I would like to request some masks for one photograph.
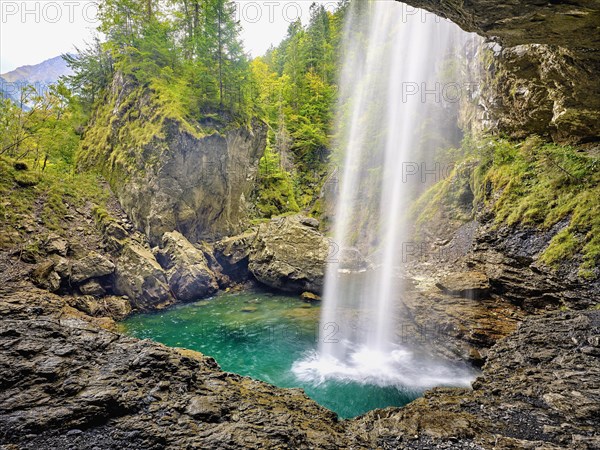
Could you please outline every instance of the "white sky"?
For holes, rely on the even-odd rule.
[[[97,24],[97,0],[0,0],[0,73],[8,72],[20,66],[35,64],[64,53],[73,51],[75,45],[83,48],[85,40],[89,41]],[[309,9],[313,1],[324,4],[328,9],[334,10],[337,0],[281,0],[277,1],[263,0],[235,0],[238,16],[243,29],[242,34],[246,49],[253,56],[258,56],[264,53],[272,43],[277,45],[285,35],[289,24],[299,17],[306,23],[309,17]]]

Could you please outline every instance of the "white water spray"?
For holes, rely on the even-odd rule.
[[[344,151],[335,219],[334,242],[342,249],[364,244],[377,250],[377,269],[360,275],[341,276],[339,261],[330,262],[326,276],[319,351],[294,365],[294,374],[305,381],[321,382],[334,379],[381,385],[401,385],[422,388],[442,384],[469,385],[472,373],[447,367],[430,359],[417,358],[398,342],[398,308],[403,290],[403,278],[398,273],[403,261],[407,231],[407,211],[411,197],[411,189],[406,170],[423,160],[424,125],[433,104],[439,109],[451,94],[454,102],[461,93],[457,80],[442,79],[442,65],[472,37],[451,23],[424,11],[411,9],[395,1],[357,1],[353,2],[346,27],[344,63],[340,81],[339,133],[338,144]],[[439,125],[431,122],[429,128]]]

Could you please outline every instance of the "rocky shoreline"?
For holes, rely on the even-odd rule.
[[[106,323],[70,308],[68,299],[51,294],[23,282],[3,287],[0,298],[0,348],[2,354],[0,376],[0,443],[2,449],[33,448],[242,448],[322,448],[491,449],[554,448],[595,449],[599,444],[600,400],[596,385],[600,377],[600,311],[558,312],[527,318],[515,332],[491,348],[481,375],[473,384],[473,390],[436,388],[405,407],[373,411],[357,419],[342,421],[295,389],[281,389],[240,376],[221,372],[214,360],[198,353],[131,338],[102,328]]]
[[[553,448],[598,449],[599,400],[596,388],[600,375],[599,311],[589,309],[594,284],[576,301],[556,290],[556,302],[539,302],[526,290],[545,289],[535,280],[508,279],[504,274],[519,263],[524,274],[531,258],[511,259],[510,249],[499,252],[496,246],[511,240],[495,238],[485,226],[478,226],[465,243],[460,230],[442,246],[463,246],[452,261],[422,257],[413,267],[411,286],[403,300],[405,315],[412,324],[401,338],[446,359],[466,360],[483,369],[472,390],[436,388],[405,407],[373,411],[353,420],[341,421],[297,390],[282,389],[236,375],[223,373],[213,359],[187,350],[175,349],[117,334],[115,321],[137,310],[159,309],[181,301],[188,301],[251,281],[280,290],[286,284],[291,292],[320,291],[331,243],[318,231],[318,222],[301,216],[280,217],[232,238],[194,245],[177,232],[163,234],[160,246],[153,249],[115,210],[102,216],[88,231],[96,247],[77,250],[80,242],[54,238],[48,241],[34,266],[4,252],[1,259],[3,285],[0,291],[0,346],[2,354],[0,417],[0,448],[324,448],[489,449]],[[344,267],[367,264],[352,251]],[[501,295],[503,285],[522,297],[506,298]],[[57,295],[49,292],[51,279],[58,279]],[[96,295],[84,292],[94,282],[100,287]],[[502,256],[500,260],[480,256],[491,252]],[[584,310],[561,312],[558,307],[573,307]],[[525,287],[521,294],[510,287],[515,284]],[[526,305],[519,298],[533,299]],[[526,247],[514,245],[522,253]]]

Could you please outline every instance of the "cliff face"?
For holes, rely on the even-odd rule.
[[[600,179],[596,170],[598,158],[589,152],[574,152],[572,148],[546,143],[536,137],[517,142],[494,138],[489,138],[462,146],[466,154],[447,178],[435,185],[415,203],[412,211],[415,217],[414,238],[423,245],[418,256],[434,261],[431,265],[442,270],[447,267],[482,271],[490,280],[492,294],[529,312],[560,307],[582,309],[597,305],[600,292],[599,253],[595,239],[600,225],[593,212],[599,209],[598,192]],[[571,157],[571,163],[564,163]]]
[[[600,71],[600,1],[501,3],[488,0],[458,1],[406,0],[410,5],[428,10],[451,20],[466,30],[475,32],[497,43],[494,56],[484,69],[492,72],[493,77],[484,89],[482,101],[483,117],[492,130],[516,138],[536,134],[553,138],[556,142],[573,143],[596,141],[600,138],[600,80],[597,75]]]
[[[259,161],[266,144],[266,125],[257,121],[244,125],[224,122],[209,127],[190,122],[168,109],[150,91],[133,85],[117,73],[105,105],[98,108],[96,115],[84,138],[79,158],[80,167],[98,167],[109,180],[121,204],[137,228],[145,233],[153,245],[157,244],[164,233],[177,230],[190,240],[213,239],[241,232],[247,217],[247,201],[253,189]]]
[[[585,308],[598,302],[598,263],[594,240],[596,223],[593,217],[583,212],[597,209],[596,146],[592,143],[600,141],[600,1],[544,2],[495,2],[487,0],[456,1],[406,0],[411,6],[422,8],[449,19],[468,31],[475,32],[488,39],[488,49],[482,51],[479,60],[483,81],[476,112],[469,116],[479,119],[473,129],[511,138],[488,154],[492,147],[476,144],[452,176],[441,182],[420,200],[416,207],[423,207],[423,200],[432,202],[433,207],[424,207],[418,222],[427,249],[425,253],[451,254],[442,258],[456,266],[464,265],[483,271],[490,279],[493,293],[527,310],[557,307]],[[549,139],[559,144],[583,144],[577,150],[548,146]],[[534,146],[532,134],[543,137]],[[581,178],[572,174],[581,169]],[[520,167],[507,161],[519,161]]]
[[[600,71],[600,59],[589,57],[582,52],[566,48],[540,44],[531,44],[504,48],[496,54],[492,67],[487,67],[493,75],[492,82],[487,85],[484,91],[483,103],[488,111],[491,129],[519,139],[535,134],[551,138],[556,142],[572,144],[597,141],[600,137],[600,87],[597,75]]]
[[[241,232],[247,215],[246,200],[252,191],[259,161],[264,147],[265,132],[262,128],[254,131],[244,128],[236,128],[222,135],[216,133],[200,139],[180,130],[177,123],[168,123],[164,142],[167,146],[167,151],[161,151],[160,145],[150,145],[143,150],[151,158],[160,154],[157,165],[150,170],[144,170],[144,162],[140,160],[139,170],[124,185],[115,184],[117,194],[123,207],[130,215],[135,225],[147,235],[153,244],[167,231],[178,230],[190,240],[212,239]]]

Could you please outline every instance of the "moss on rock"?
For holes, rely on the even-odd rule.
[[[462,151],[463,157],[449,176],[435,185],[419,198],[412,209],[417,225],[424,226],[433,222],[445,221],[445,227],[454,230],[462,223],[477,217],[481,213],[492,213],[495,226],[526,227],[547,231],[566,220],[566,227],[559,229],[539,256],[539,262],[557,269],[563,261],[579,260],[579,275],[588,278],[597,278],[600,258],[600,159],[592,150],[548,143],[535,136],[517,142],[499,138],[485,138],[478,140],[465,140]],[[471,203],[464,201],[469,190],[473,196]]]
[[[190,111],[183,88],[175,79],[171,87],[162,77],[144,86],[118,72],[85,133],[77,158],[79,169],[97,168],[109,181],[122,206],[138,230],[143,231],[155,245],[165,232],[177,230],[193,241],[205,239],[217,239],[225,235],[239,233],[245,228],[250,197],[258,170],[258,162],[266,146],[265,125],[259,121],[243,125],[236,119],[227,115],[203,121],[185,114]]]

